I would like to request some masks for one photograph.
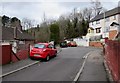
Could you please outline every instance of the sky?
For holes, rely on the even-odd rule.
[[[81,10],[86,7],[90,7],[91,6],[90,2],[92,1],[90,0],[81,0],[83,1],[77,0],[0,0],[0,16],[6,15],[10,17],[16,17],[20,19],[21,21],[24,18],[28,18],[32,20],[35,20],[37,25],[38,24],[41,23],[41,22],[43,18],[44,13],[47,19],[55,19],[59,18],[60,15],[65,14],[72,11],[75,8],[79,9],[80,10]],[[107,9],[108,10],[109,10],[118,6],[118,1],[120,0],[109,0],[109,2],[108,2],[105,0],[98,0],[102,2],[103,7]]]

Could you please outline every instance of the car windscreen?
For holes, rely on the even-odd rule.
[[[45,45],[43,44],[36,44],[35,43],[34,48],[45,48]]]

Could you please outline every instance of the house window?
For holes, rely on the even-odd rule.
[[[106,27],[106,31],[104,32],[109,32],[109,27]]]
[[[109,17],[104,20],[107,22],[110,20]]]
[[[25,44],[25,41],[19,41],[19,44]]]
[[[96,28],[96,33],[100,33],[101,32],[101,28]]]
[[[91,30],[91,33],[94,33],[94,30]]]
[[[88,33],[90,33],[90,30],[88,30]]]
[[[100,24],[100,20],[98,20],[97,22],[96,20],[96,24]]]
[[[113,18],[113,20],[116,20],[116,15],[114,15]]]
[[[92,24],[93,26],[93,21]]]

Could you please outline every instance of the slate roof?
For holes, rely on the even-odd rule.
[[[34,37],[33,37],[27,33],[23,31],[21,33],[21,31],[17,29],[16,32],[17,30],[17,35],[15,39],[14,36],[14,28],[10,28],[2,27],[2,40],[16,40],[14,39],[19,40],[34,40]]]
[[[120,14],[120,7],[117,7],[113,9],[106,12],[105,13],[105,18],[118,14]],[[99,20],[104,18],[104,13],[102,13],[96,16],[92,19],[89,21],[91,22]]]

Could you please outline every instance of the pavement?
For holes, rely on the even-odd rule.
[[[108,76],[106,72],[106,70],[104,64],[104,59],[102,54],[102,50],[94,50],[96,51],[91,51],[91,52],[86,60],[86,62],[83,70],[81,75],[80,76],[80,77],[78,81],[99,81],[103,82],[108,83]]]
[[[104,66],[104,59],[102,54],[102,50],[100,49],[96,49],[98,50],[91,51],[90,53],[83,57],[83,59],[85,59],[81,68],[79,72],[77,73],[76,80],[74,78],[74,81],[101,81],[108,82],[108,76],[106,72],[106,70]],[[22,60],[15,63],[13,63],[2,66],[2,75],[0,77],[3,77],[15,72],[16,72],[31,66],[37,63],[39,63],[39,61],[34,60],[30,60],[28,57],[28,59]],[[59,48],[58,47],[59,51],[58,53],[61,52],[61,49]]]

